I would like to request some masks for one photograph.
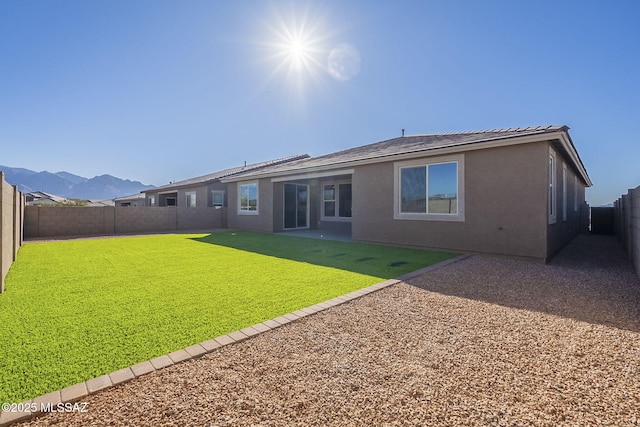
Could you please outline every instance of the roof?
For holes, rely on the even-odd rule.
[[[201,176],[171,183],[163,186],[156,187],[142,191],[140,193],[163,191],[196,185],[205,184],[220,180],[223,178],[232,176],[237,174],[251,172],[256,172],[265,168],[284,164],[302,159],[309,158],[309,154],[301,154],[267,161],[231,168]]]
[[[41,191],[35,191],[33,192],[24,193],[25,198],[27,199],[29,204],[50,203],[63,202],[67,200],[66,198],[48,193]]]
[[[400,156],[408,156],[435,150],[442,151],[464,151],[472,149],[484,148],[494,143],[498,143],[502,145],[537,141],[539,140],[563,138],[566,154],[572,157],[577,169],[582,175],[587,185],[591,185],[589,178],[568,134],[568,126],[539,126],[529,127],[472,131],[404,136],[315,157],[307,158],[255,171],[240,173],[223,180],[225,182],[257,177],[270,177],[326,170],[338,167],[347,167],[358,164],[387,161]]]
[[[112,200],[88,200],[88,202],[87,206],[90,207],[108,207],[115,206],[115,202]]]
[[[124,202],[129,201],[144,200],[145,198],[144,194],[138,193],[136,194],[119,197],[112,199],[113,202]],[[145,190],[148,191],[150,190]]]

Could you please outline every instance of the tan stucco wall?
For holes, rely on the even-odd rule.
[[[579,179],[577,179],[577,195],[576,193],[574,182],[576,175],[575,171],[570,167],[570,163],[554,148],[550,148],[556,155],[556,222],[553,224],[548,224],[547,233],[547,257],[551,257],[563,247],[581,231],[580,226],[580,217],[584,214],[583,210],[589,209],[585,202],[585,184]],[[563,221],[563,164],[567,165],[567,219]],[[577,197],[577,210],[574,209],[574,197]],[[547,192],[547,204],[549,196]]]
[[[244,229],[267,232],[274,232],[274,183],[269,179],[259,179],[258,181],[258,214],[238,214],[238,192],[239,185],[245,182],[239,183],[234,182],[229,184],[227,188],[228,192],[228,227],[234,229]],[[246,181],[245,183],[256,182],[256,180]]]
[[[546,240],[547,215],[546,195],[548,144],[545,142],[464,152],[465,222],[455,222],[416,220],[395,220],[393,209],[394,185],[394,162],[357,167],[353,176],[353,215],[352,238],[356,240],[462,251],[489,253],[544,259],[547,253]],[[434,157],[430,157],[428,161],[438,160]]]
[[[161,194],[174,193],[176,194],[176,206],[181,207],[186,207],[186,197],[187,193],[196,192],[196,203],[197,207],[202,207],[211,206],[212,198],[211,192],[214,190],[225,192],[225,206],[228,206],[227,184],[216,182],[205,185],[199,185],[191,187],[180,188],[173,190],[166,190],[158,191],[150,190],[145,192],[145,205],[150,206],[149,200],[151,196],[155,196],[156,207],[163,207],[159,205]]]
[[[11,185],[4,180],[4,173],[0,171],[0,293],[4,292],[4,284],[5,278],[12,264],[15,260],[22,242],[23,216],[24,218],[24,198],[15,186]]]

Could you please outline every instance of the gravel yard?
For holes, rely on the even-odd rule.
[[[587,425],[640,426],[640,283],[613,237],[580,236],[548,266],[503,258],[475,256],[323,312],[308,317],[198,358],[167,368],[82,399],[88,403],[88,413],[50,414],[33,419],[25,425],[87,426],[91,425],[181,426],[186,425],[236,426],[251,425],[278,426],[348,425],[536,426]]]

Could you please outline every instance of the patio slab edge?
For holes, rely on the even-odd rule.
[[[433,270],[449,265],[467,258],[472,255],[461,255],[401,276],[395,279],[389,279],[369,286],[287,314],[226,334],[204,342],[141,362],[129,367],[76,384],[69,386],[57,391],[53,391],[15,405],[15,411],[0,410],[0,427],[6,427],[51,412],[56,412],[57,405],[74,404],[87,396],[118,385],[123,384],[136,378],[188,360],[195,359],[225,346],[234,344],[303,318],[352,301],[372,293]]]

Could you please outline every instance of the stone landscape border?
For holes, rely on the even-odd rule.
[[[71,407],[85,397],[107,388],[122,384],[141,376],[166,367],[210,353],[221,347],[246,340],[251,337],[277,328],[302,318],[354,300],[366,295],[399,283],[405,280],[468,258],[471,255],[460,255],[455,257],[396,278],[387,280],[331,299],[230,333],[225,335],[166,354],[151,359],[117,371],[107,374],[16,404],[16,411],[0,411],[0,427],[4,427],[47,413],[40,410],[44,408],[58,408]]]

